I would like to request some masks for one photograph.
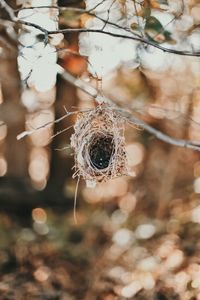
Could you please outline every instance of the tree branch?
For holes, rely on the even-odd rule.
[[[137,41],[142,43],[156,48],[163,51],[164,52],[175,54],[183,56],[189,56],[200,57],[200,51],[193,52],[185,50],[179,50],[163,47],[162,45],[154,43],[154,42],[147,39],[137,34],[126,28],[121,27],[121,26],[108,21],[101,18],[90,12],[88,13],[104,22],[113,26],[120,29],[124,30],[129,34],[123,34],[115,33],[107,31],[100,29],[76,28],[68,28],[55,30],[51,31],[44,28],[34,23],[28,22],[21,20],[15,16],[14,11],[4,0],[0,0],[0,5],[6,10],[10,17],[13,22],[23,25],[35,28],[39,30],[43,33],[44,33],[45,38],[45,42],[47,42],[48,36],[51,35],[59,33],[67,33],[76,32],[80,33],[85,32],[90,32],[108,35],[113,37],[127,39]],[[73,10],[82,12],[87,13],[87,11],[86,10],[74,8],[76,9]],[[43,8],[46,6],[42,6],[39,8]],[[51,8],[55,8],[54,6]]]
[[[28,136],[32,134],[41,129],[43,129],[56,123],[58,123],[64,119],[78,112],[66,112],[66,114],[58,119],[54,120],[55,121],[50,121],[36,128],[34,128],[31,130],[24,131],[18,135],[17,136],[17,140],[19,140],[25,137],[26,136]]]
[[[110,99],[101,95],[99,95],[97,90],[93,87],[87,83],[80,79],[78,79],[73,76],[67,72],[66,71],[62,73],[62,77],[67,81],[69,82],[87,94],[93,97],[100,104],[105,103],[109,103],[107,104],[112,105],[111,108],[117,110],[125,120],[127,120],[130,124],[137,125],[141,127],[151,134],[153,135],[160,140],[172,145],[176,146],[190,149],[198,151],[200,151],[200,142],[195,142],[188,140],[178,139],[171,137],[160,131],[156,129],[144,121],[133,115],[131,111],[127,110],[124,109],[118,106]]]
[[[18,18],[15,16],[14,11],[6,2],[7,1],[1,0],[0,1],[0,6],[5,9],[5,10],[8,14],[9,15],[11,20],[14,21],[18,21]]]
[[[126,121],[131,124],[136,125],[141,127],[148,132],[153,135],[158,139],[169,144],[176,146],[190,149],[200,151],[200,142],[196,142],[188,140],[178,139],[171,137],[155,128],[139,118],[133,115],[133,113],[129,110],[124,109],[115,104],[112,100],[104,96],[99,94],[97,90],[89,84],[78,78],[77,78],[65,71],[62,73],[62,77],[67,81],[76,87],[95,99],[100,105],[104,103],[109,104],[108,109],[113,109],[119,112],[124,119]],[[77,111],[73,112],[66,112],[66,114],[60,118],[53,121],[47,123],[41,126],[31,130],[23,132],[17,136],[18,141],[23,138],[32,134],[38,130],[45,128],[53,124],[53,123],[57,123],[69,116],[78,113]]]
[[[159,139],[172,145],[191,149],[195,150],[200,151],[200,144],[191,141],[173,138],[161,132],[142,120],[132,114],[132,112],[119,107],[115,104],[109,99],[104,96],[98,94],[98,92],[95,88],[90,85],[66,72],[65,71],[62,75],[64,79],[94,98],[99,103],[107,103],[111,105],[112,109],[116,109],[129,123],[140,126],[153,135]],[[45,34],[45,41],[48,36],[52,34],[72,32],[91,32],[104,34],[120,38],[129,39],[141,42],[150,45],[166,52],[182,55],[195,56],[200,56],[200,52],[178,51],[180,50],[169,49],[162,46],[139,36],[135,36],[131,31],[129,33],[133,35],[127,35],[115,33],[98,29],[74,28],[69,28],[52,31],[47,30],[39,25],[21,20],[15,16],[14,11],[4,0],[0,0],[0,4],[7,12],[13,22],[24,25],[36,28]],[[24,132],[18,136],[18,139],[31,134],[36,130],[43,128],[53,123],[49,123],[33,130]],[[58,122],[62,119],[68,116],[71,113],[67,113],[66,115],[59,119],[53,122]],[[108,23],[110,21],[106,20],[102,20]]]
[[[103,34],[108,35],[113,37],[127,39],[137,41],[147,45],[152,46],[163,51],[164,52],[175,54],[183,56],[189,56],[200,57],[200,51],[195,52],[191,52],[186,50],[179,50],[167,48],[162,46],[158,44],[156,44],[151,41],[141,37],[135,36],[126,35],[122,34],[114,33],[100,29],[96,29],[78,28],[70,28],[60,29],[52,31],[49,31],[38,25],[33,23],[20,20],[18,20],[18,23],[24,25],[36,28],[37,29],[44,33],[45,37],[49,35],[51,35],[59,33],[68,33],[77,32],[79,33],[88,32]]]

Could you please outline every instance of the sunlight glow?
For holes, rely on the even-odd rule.
[[[37,184],[38,182],[38,189],[41,189],[45,187],[46,181],[49,171],[49,162],[47,150],[46,152],[45,149],[39,148],[33,148],[31,152],[29,168],[29,172],[31,179]]]
[[[0,176],[4,176],[6,174],[7,170],[7,163],[4,157],[1,156],[0,159]]]
[[[119,266],[116,266],[110,269],[108,274],[109,276],[110,277],[114,279],[120,279],[123,274],[125,273],[125,269],[123,267]]]
[[[134,238],[133,232],[126,228],[122,228],[118,230],[113,236],[113,242],[114,242],[118,245],[123,247],[129,245],[130,245],[131,242],[133,242]]]
[[[117,225],[121,225],[122,224],[127,220],[128,216],[128,214],[124,212],[119,209],[117,210],[115,210],[112,215],[111,218],[112,222]]]
[[[42,282],[46,281],[49,277],[51,273],[50,269],[48,267],[44,266],[39,266],[41,267],[37,268],[33,275],[34,275],[35,279],[40,282]]]
[[[44,209],[42,208],[36,208],[32,210],[32,217],[35,222],[40,224],[44,224],[47,220],[47,215]]]
[[[129,284],[122,288],[121,292],[121,296],[128,298],[131,298],[139,292],[142,288],[142,286],[140,282],[138,281],[133,281],[133,282]]]
[[[156,231],[156,227],[152,224],[143,224],[139,225],[136,229],[135,233],[136,233],[137,238],[142,239],[148,239],[152,237],[155,233]]]
[[[1,125],[1,121],[0,124],[0,141],[1,141],[6,138],[7,134],[7,125],[5,124]]]
[[[121,178],[117,178],[111,181],[99,184],[94,188],[92,189],[88,187],[85,187],[83,191],[83,194],[86,201],[90,203],[96,203],[103,200],[105,201],[109,201],[114,197],[121,197],[125,195],[127,191],[128,187],[128,183],[126,179],[122,177]]]
[[[3,102],[3,97],[1,84],[0,82],[0,104],[4,103]]]
[[[53,122],[54,118],[54,114],[51,108],[46,110],[43,110],[39,113],[35,114],[31,114],[27,115],[27,120],[26,124],[27,130],[32,130],[37,128],[41,126],[45,127],[38,130],[37,130],[32,134],[30,135],[30,139],[34,146],[41,147],[48,145],[51,140],[51,136],[53,135],[53,130],[52,126],[46,126],[44,125],[50,122]]]
[[[55,85],[57,73],[60,69],[56,63],[57,59],[57,54],[54,47],[48,44],[44,48],[44,43],[40,42],[35,46],[31,48],[23,48],[22,53],[18,58],[19,69],[23,80],[27,80],[29,86],[34,88],[38,91],[42,92],[50,90]]]
[[[196,223],[200,223],[200,205],[196,207],[192,210],[191,220]]]
[[[184,255],[182,251],[178,249],[175,249],[168,257],[166,261],[165,262],[166,267],[169,269],[173,269],[179,267],[182,263],[184,259]]]
[[[43,224],[35,222],[33,224],[33,228],[37,234],[42,235],[47,235],[49,232],[49,228],[47,224],[45,223],[41,223]]]
[[[178,272],[175,276],[175,283],[177,288],[177,292],[184,292],[188,283],[190,279],[190,277],[186,272],[182,271]]]
[[[159,265],[159,260],[154,257],[155,256],[151,256],[146,258],[145,258],[141,260],[140,261],[137,266],[139,270],[144,271],[152,272],[156,270]]]
[[[122,197],[121,198],[119,204],[119,206],[122,211],[123,212],[128,213],[132,212],[135,208],[137,201],[137,200],[136,196],[130,193],[128,193]]]
[[[194,182],[194,189],[195,193],[200,193],[200,177],[199,177],[195,179]]]
[[[149,290],[153,289],[156,283],[151,273],[149,272],[147,272],[143,274],[141,282],[145,290]]]
[[[138,143],[134,143],[126,146],[126,149],[128,161],[128,166],[133,167],[141,163],[144,157],[144,148],[142,144]]]
[[[26,80],[29,86],[34,88],[38,91],[47,91],[54,87],[56,81],[57,73],[60,69],[57,64],[57,55],[56,48],[48,42],[45,46],[45,42],[40,40],[39,36],[43,36],[43,41],[44,39],[44,33],[37,29],[32,26],[22,26],[25,30],[21,32],[19,39],[21,45],[18,60],[19,69],[21,74],[22,80]],[[28,9],[19,11],[18,18],[23,20],[40,26],[48,30],[56,30],[58,27],[57,19],[58,11],[56,10],[51,10],[47,8],[42,8],[44,9],[36,10]],[[41,1],[32,1],[31,4],[33,6],[41,6]],[[56,41],[55,37],[53,38],[54,44],[58,43],[63,37],[59,34],[57,41]],[[51,5],[52,1],[43,1],[42,5]]]
[[[96,33],[81,33],[79,39],[80,53],[83,55],[89,56],[89,63],[88,68],[91,73],[95,76],[102,77],[121,65],[126,63],[129,68],[135,68],[140,64],[137,60],[137,50],[136,52],[137,44],[133,41],[120,39],[107,35]],[[101,2],[101,5],[97,6],[95,10],[96,14],[103,18],[107,19],[108,7],[110,7],[109,14],[109,21],[119,23],[123,23],[123,13],[121,12],[119,3],[114,1]],[[86,28],[95,29],[102,29],[104,23],[97,19],[90,19],[84,24]],[[108,24],[106,24],[104,29],[112,33],[121,34],[129,34],[122,30],[114,27]],[[95,1],[86,0],[86,9],[90,9],[90,8],[95,6]],[[134,4],[128,1],[132,8],[134,11]]]

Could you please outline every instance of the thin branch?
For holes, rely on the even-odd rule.
[[[140,21],[137,9],[136,2],[135,0],[132,2],[134,3],[134,7],[136,15],[137,21],[139,27],[140,29]],[[140,31],[141,36],[143,36],[143,34],[141,30]]]
[[[191,56],[200,57],[200,51],[195,52],[191,52],[186,50],[178,50],[164,47],[159,44],[156,44],[151,41],[141,37],[132,36],[121,34],[111,32],[107,31],[103,31],[100,29],[92,29],[80,28],[76,28],[70,29],[72,28],[68,28],[66,29],[62,29],[54,31],[48,31],[48,34],[64,33],[71,32],[80,32],[78,33],[86,32],[90,32],[103,34],[108,35],[114,37],[132,40],[141,42],[141,43],[149,45],[161,50],[164,52],[175,54],[183,56]],[[27,22],[26,26],[33,26],[33,24]],[[43,32],[46,33],[46,30]]]
[[[195,125],[200,126],[200,122],[199,122],[195,120],[191,117],[187,116],[187,114],[181,112],[181,111],[170,109],[155,105],[156,104],[151,104],[141,109],[134,109],[134,113],[135,112],[142,114],[145,112],[148,113],[146,112],[150,109],[154,109],[162,113],[171,113],[169,114],[175,113],[179,115],[177,117],[173,117],[173,121],[174,119],[183,118],[185,120],[191,121],[191,123]],[[164,118],[167,118],[165,115]]]
[[[45,36],[45,40],[46,40],[48,35],[51,35],[59,33],[69,33],[76,32],[81,33],[85,32],[87,33],[91,32],[94,33],[98,33],[108,35],[114,37],[132,40],[141,42],[148,45],[152,46],[163,51],[164,52],[175,54],[183,56],[191,56],[200,57],[200,51],[195,52],[191,52],[186,50],[178,50],[174,49],[166,48],[158,44],[156,44],[151,41],[141,37],[125,35],[124,34],[120,34],[107,31],[103,31],[100,29],[96,29],[76,28],[72,28],[60,29],[52,31],[49,31],[40,26],[30,22],[22,21],[19,20],[18,23],[38,29],[42,32],[43,32]]]
[[[73,125],[72,125],[68,127],[58,131],[53,135],[51,136],[51,140],[57,136],[61,134],[62,134],[62,133],[67,131],[73,127]]]
[[[22,8],[15,10],[16,12],[21,10],[32,9],[36,9],[51,8],[56,9],[60,11],[64,11],[66,10],[80,13],[84,14],[88,14],[88,15],[93,17],[116,28],[123,30],[132,34],[136,36],[140,37],[140,35],[134,32],[129,28],[127,27],[123,27],[116,23],[114,23],[99,16],[93,12],[92,12],[94,8],[90,9],[91,10],[86,10],[82,8],[69,7],[65,7],[49,6],[40,6],[38,7],[28,7]],[[104,1],[106,0],[102,0]]]
[[[9,15],[11,20],[14,21],[18,21],[18,18],[15,16],[14,11],[6,2],[7,1],[1,0],[0,1],[0,6],[5,9],[8,14]]]
[[[35,28],[39,30],[44,33],[45,39],[44,37],[45,43],[47,43],[49,34],[50,35],[61,33],[77,32],[79,33],[86,32],[90,32],[103,34],[118,38],[120,38],[132,40],[140,42],[144,44],[152,46],[165,52],[171,53],[184,56],[191,56],[200,57],[200,51],[194,52],[189,51],[185,50],[179,50],[168,48],[166,48],[147,39],[136,34],[131,31],[128,31],[131,35],[128,35],[110,32],[99,29],[75,28],[68,28],[55,30],[51,31],[44,28],[34,23],[29,22],[22,20],[19,19],[15,17],[13,9],[9,6],[8,6],[4,0],[0,0],[0,4],[8,13],[12,21],[19,24]],[[128,30],[127,29],[120,26],[119,27],[117,27],[127,31]],[[102,19],[102,21],[106,22],[107,21]],[[111,23],[108,20],[107,24]],[[97,17],[96,14],[95,17]],[[113,22],[112,25],[114,24]]]
[[[110,11],[113,5],[116,1],[117,0],[113,0],[110,6],[107,11],[107,19],[105,21],[103,26],[101,30],[103,31],[107,24],[108,24],[110,16]]]
[[[200,141],[199,143],[188,140],[178,139],[171,137],[165,134],[151,126],[142,120],[141,120],[127,112],[126,113],[124,110],[123,115],[126,119],[126,120],[132,124],[132,123],[142,127],[148,132],[152,134],[157,138],[160,140],[172,145],[181,147],[195,150],[200,151]],[[122,109],[118,110],[121,111],[121,110]]]
[[[157,138],[160,140],[172,145],[186,148],[198,151],[200,151],[200,141],[199,143],[188,140],[178,139],[171,137],[164,133],[156,129],[144,121],[140,119],[133,115],[131,111],[127,110],[124,109],[118,106],[109,99],[101,95],[99,95],[95,88],[91,86],[87,83],[81,80],[76,78],[70,74],[66,72],[65,71],[62,75],[63,78],[75,86],[83,91],[87,94],[95,98],[98,103],[107,103],[113,106],[112,109],[118,110],[122,117],[126,120],[131,124],[140,126],[148,132],[152,134]]]
[[[41,126],[38,127],[31,130],[28,130],[21,133],[17,136],[17,140],[19,140],[25,137],[26,136],[28,136],[32,134],[41,129],[43,129],[56,123],[58,123],[67,117],[70,117],[68,116],[78,113],[76,112],[66,112],[66,114],[58,119],[54,120],[55,121],[50,121]]]

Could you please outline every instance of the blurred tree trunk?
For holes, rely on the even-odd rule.
[[[73,132],[73,128],[71,128],[64,132],[57,135],[53,140],[51,146],[52,155],[50,169],[50,175],[45,192],[47,196],[47,200],[50,205],[56,202],[61,204],[61,208],[64,201],[68,198],[74,198],[73,188],[71,194],[66,192],[66,186],[70,191],[70,186],[72,179],[74,160],[72,155],[66,155],[70,152],[70,148],[68,152],[68,150],[56,151],[56,149],[60,149],[70,144],[70,137]],[[65,108],[69,111],[73,111],[73,107],[77,107],[79,100],[77,94],[77,89],[72,85],[60,77],[58,77],[56,99],[54,107],[55,109],[55,119],[62,117],[65,113]],[[54,129],[54,134],[55,134],[74,124],[74,116],[67,118],[60,122],[55,124]],[[74,33],[75,34],[67,35],[68,46],[77,47],[78,43],[78,34]],[[74,184],[75,187],[75,181]]]
[[[143,199],[140,203],[138,208],[141,210],[147,209],[149,211],[149,215],[154,218],[156,217],[161,219],[168,216],[172,199],[180,198],[184,199],[191,194],[190,188],[193,183],[193,166],[198,157],[198,153],[191,150],[175,147],[159,141],[155,141],[149,146],[144,175],[138,181],[144,186],[145,182],[145,189],[141,187],[144,191]],[[174,136],[175,138],[186,139],[188,138],[188,120],[190,120],[192,107],[189,106],[192,102],[191,96],[189,93],[185,99],[185,105],[186,109],[184,113],[184,118],[179,119],[178,124],[174,123],[177,120],[165,120],[163,119],[156,124],[158,128],[170,136]]]
[[[8,48],[4,48],[0,57],[0,77],[2,92],[3,99],[3,103],[0,107],[0,119],[6,123],[8,131],[6,139],[4,152],[7,162],[8,167],[7,172],[7,176],[14,176],[27,177],[27,152],[26,143],[25,139],[17,142],[16,136],[24,130],[25,124],[25,110],[22,106],[20,102],[20,81],[17,64],[17,45],[12,45],[12,51]],[[6,36],[4,37],[2,33],[2,37],[6,40]]]
[[[54,150],[65,146],[70,143],[70,138],[72,131],[74,130],[70,129],[65,132],[61,133],[56,137],[54,138],[51,146],[52,150],[52,156],[50,170],[50,175],[47,186],[46,191],[49,195],[48,199],[50,206],[52,201],[55,202],[55,201],[62,202],[66,197],[64,191],[65,185],[69,179],[71,181],[72,173],[73,161],[73,157],[66,155],[67,150],[59,151]],[[76,88],[60,78],[57,85],[57,95],[55,105],[55,118],[58,119],[65,114],[64,106],[67,110],[71,110],[73,106],[76,106],[78,102],[78,98],[76,94]],[[54,132],[55,134],[74,124],[72,118],[67,118],[59,123],[55,124]]]

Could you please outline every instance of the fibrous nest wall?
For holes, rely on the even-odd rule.
[[[74,127],[74,133],[71,138],[71,145],[74,150],[75,160],[75,170],[74,177],[81,176],[85,179],[88,186],[95,186],[97,182],[102,182],[127,174],[127,161],[125,149],[124,128],[124,122],[116,110],[104,104],[105,105],[100,105],[95,109],[80,113]]]

